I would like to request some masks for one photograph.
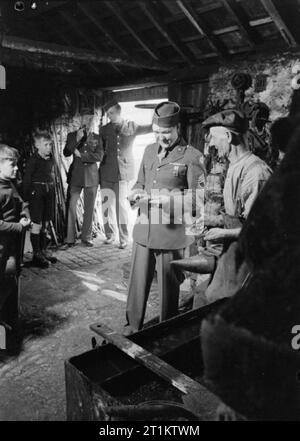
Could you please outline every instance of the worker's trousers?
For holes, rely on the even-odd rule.
[[[174,269],[170,262],[176,260],[183,258],[184,249],[174,250],[161,250],[151,249],[136,243],[133,246],[131,271],[129,280],[127,304],[126,312],[127,324],[135,331],[142,329],[146,308],[146,306],[156,266],[157,266],[157,274],[159,297],[160,309],[159,313],[161,321],[170,318],[178,313],[178,305],[180,285],[184,279],[183,273],[179,270]]]

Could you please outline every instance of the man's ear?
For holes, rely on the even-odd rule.
[[[227,129],[226,134],[228,139],[228,143],[231,144],[232,140],[232,133],[228,130]]]

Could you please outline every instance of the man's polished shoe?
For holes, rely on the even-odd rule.
[[[115,242],[115,238],[113,237],[109,237],[111,238],[107,238],[104,242],[104,244],[113,244]]]
[[[192,272],[202,274],[209,274],[213,272],[215,268],[216,262],[216,258],[213,256],[207,256],[195,255],[187,258],[171,261],[171,264],[175,267],[183,271]]]
[[[119,249],[125,249],[128,245],[129,244],[125,241],[121,241],[119,245]]]
[[[83,246],[89,247],[93,247],[94,245],[92,241],[86,240],[82,240],[81,243]]]

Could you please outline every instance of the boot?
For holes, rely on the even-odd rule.
[[[55,263],[57,262],[57,258],[53,256],[51,251],[47,249],[47,235],[45,232],[41,232],[40,235],[40,248],[42,253],[46,260],[50,262],[51,263]]]
[[[32,263],[33,265],[41,268],[45,268],[49,267],[49,263],[43,255],[40,249],[40,234],[35,234],[31,233],[30,237],[32,245],[33,251],[33,256]]]

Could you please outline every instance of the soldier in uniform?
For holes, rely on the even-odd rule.
[[[140,126],[134,122],[123,119],[121,115],[121,107],[118,102],[114,99],[105,104],[104,110],[111,121],[100,129],[100,135],[103,143],[104,151],[104,159],[100,167],[100,184],[104,201],[107,196],[107,200],[103,206],[103,213],[106,238],[105,244],[110,244],[114,242],[119,235],[120,247],[122,249],[126,248],[128,241],[128,212],[130,208],[128,202],[128,196],[130,189],[130,185],[135,176],[134,161],[132,150],[134,141],[136,136],[149,133],[152,129],[152,125]],[[113,222],[116,216],[117,223]]]
[[[68,182],[70,186],[70,197],[68,213],[67,238],[66,243],[68,247],[74,246],[76,239],[76,209],[78,200],[83,188],[84,194],[84,210],[81,240],[83,246],[93,247],[92,236],[92,226],[94,207],[99,181],[99,175],[97,162],[101,162],[103,155],[103,151],[101,139],[97,133],[100,120],[100,116],[96,110],[94,116],[88,115],[84,115],[82,127],[78,130],[68,134],[66,144],[63,152],[66,157],[73,155],[73,161],[70,167],[68,175]]]
[[[129,198],[132,204],[136,203],[139,207],[139,214],[133,232],[134,242],[126,312],[127,322],[124,329],[124,334],[128,335],[142,328],[149,293],[156,265],[157,271],[160,305],[160,319],[165,320],[177,314],[178,308],[179,288],[184,279],[183,273],[173,268],[170,264],[171,260],[183,258],[184,249],[194,241],[194,236],[186,234],[186,228],[185,207],[192,216],[196,217],[196,189],[201,187],[203,192],[205,172],[202,163],[202,154],[183,140],[179,131],[179,120],[180,108],[178,104],[171,102],[163,102],[155,107],[152,127],[156,138],[156,142],[148,146],[145,150],[138,177]],[[192,199],[186,205],[183,195],[188,189],[192,190]]]

